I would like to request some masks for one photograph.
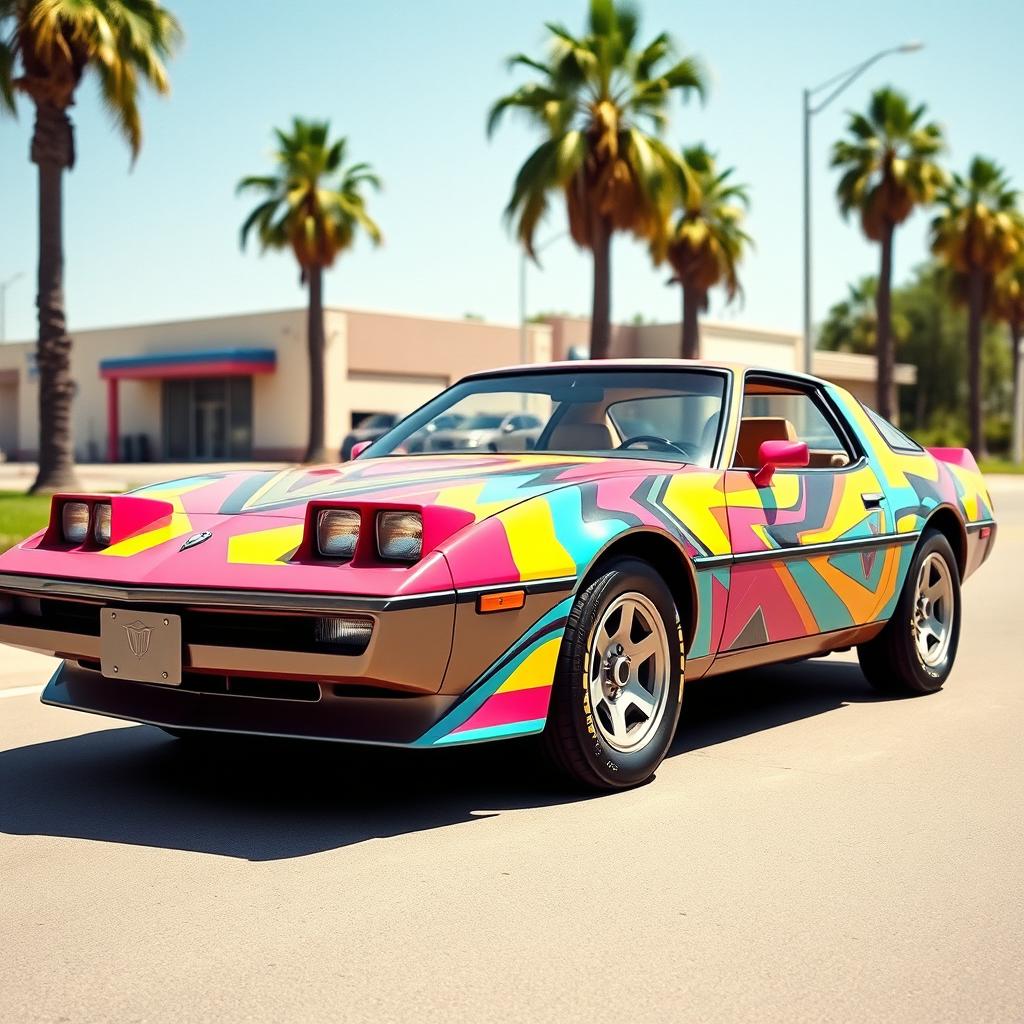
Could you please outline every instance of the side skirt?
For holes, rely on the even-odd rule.
[[[758,666],[826,654],[837,649],[858,645],[876,637],[885,626],[887,619],[867,624],[758,646],[719,654],[705,674],[711,676]]]

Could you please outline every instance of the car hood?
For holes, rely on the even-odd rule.
[[[333,562],[303,554],[304,519],[310,500],[392,503],[402,506],[442,506],[453,513],[456,532],[534,497],[575,484],[653,472],[668,473],[674,464],[629,458],[486,454],[480,455],[409,456],[359,460],[339,466],[202,474],[132,491],[135,497],[154,499],[172,512],[103,549],[69,550],[37,534],[0,556],[0,576],[9,573],[120,584],[399,596],[450,590],[454,580],[444,556],[436,550],[411,567]]]
[[[542,454],[434,454],[363,459],[341,465],[310,468],[291,468],[281,471],[258,470],[202,475],[150,486],[131,492],[140,496],[179,499],[186,513],[228,515],[246,514],[303,520],[307,503],[312,500],[352,500],[417,505],[433,503],[470,511],[477,519],[493,515],[524,500],[570,484],[651,470],[667,472],[673,464],[640,459]]]

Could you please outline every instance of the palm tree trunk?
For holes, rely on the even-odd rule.
[[[891,286],[894,225],[886,224],[881,243],[881,260],[876,300],[876,343],[877,377],[876,407],[880,416],[887,420],[893,420],[894,346],[891,331]]]
[[[77,489],[71,425],[71,409],[75,388],[70,371],[71,340],[66,331],[63,282],[64,269],[62,191],[64,169],[73,165],[74,155],[72,125],[64,110],[45,102],[37,102],[35,127],[31,147],[31,159],[38,165],[39,199],[38,215],[39,243],[37,307],[38,315],[37,362],[39,377],[39,449],[37,477],[31,488],[32,493]]]
[[[307,269],[309,289],[308,320],[307,330],[309,362],[309,437],[304,461],[308,463],[318,463],[333,461],[325,446],[325,332],[322,293],[322,268],[318,266]]]
[[[610,318],[611,228],[606,218],[596,212],[593,218],[591,238],[593,249],[594,273],[590,344],[590,359],[607,359],[610,353],[611,322]]]
[[[1012,348],[1012,372],[1013,376],[1012,399],[1012,431],[1011,456],[1016,461],[1020,461],[1022,453],[1018,450],[1024,437],[1024,409],[1021,404],[1023,398],[1021,386],[1021,342],[1024,337],[1024,321],[1011,318],[1009,322],[1009,330]]]
[[[683,300],[682,321],[681,357],[685,359],[699,359],[700,353],[699,313],[704,304],[704,293],[692,286],[684,285],[682,289]]]
[[[968,379],[969,401],[968,417],[969,435],[969,446],[976,458],[981,459],[985,454],[985,443],[983,429],[981,387],[981,347],[982,321],[984,302],[984,284],[982,272],[979,268],[973,268],[969,275],[968,312]]]

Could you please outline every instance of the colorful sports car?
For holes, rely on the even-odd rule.
[[[925,449],[831,383],[795,374],[711,363],[625,361],[557,364],[475,374],[455,384],[342,466],[202,474],[122,495],[55,495],[48,527],[0,557],[0,640],[65,659],[43,693],[43,703],[152,724],[183,737],[229,731],[429,748],[539,734],[555,764],[579,782],[610,789],[649,779],[670,748],[686,680],[856,646],[867,679],[886,693],[923,694],[939,690],[953,667],[961,623],[960,583],[990,555],[996,530],[989,493],[970,453],[959,449]],[[403,443],[443,415],[470,416],[519,408],[544,423],[531,451],[406,454]]]

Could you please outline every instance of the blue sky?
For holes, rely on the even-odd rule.
[[[509,119],[489,144],[483,126],[489,102],[517,83],[502,59],[513,51],[541,52],[546,19],[582,27],[585,0],[354,2],[350,0],[168,0],[186,29],[186,45],[171,67],[173,94],[144,100],[145,140],[139,163],[130,171],[128,151],[110,128],[91,82],[83,87],[75,112],[79,163],[67,180],[67,300],[71,329],[299,305],[305,301],[290,256],[239,252],[237,231],[250,203],[232,192],[238,177],[267,168],[271,128],[296,114],[329,118],[335,131],[349,136],[351,155],[374,164],[386,185],[371,207],[387,238],[379,250],[362,242],[326,278],[326,299],[332,304],[457,317],[469,311],[505,323],[517,318],[517,253],[501,217],[514,173],[535,140],[527,127]],[[800,92],[886,46],[920,38],[925,50],[884,60],[814,121],[815,311],[819,318],[853,278],[876,270],[877,254],[835,211],[827,154],[849,108],[863,106],[871,89],[888,81],[927,103],[950,137],[949,164],[958,169],[977,151],[993,156],[1024,186],[1024,133],[1020,129],[1024,4],[1018,0],[827,3],[817,0],[737,0],[729,5],[648,0],[642,4],[644,35],[668,28],[683,49],[703,57],[713,85],[706,106],[677,104],[669,137],[678,144],[704,140],[751,186],[753,204],[749,227],[758,247],[744,268],[745,302],[713,315],[786,330],[800,326]],[[7,337],[34,337],[35,175],[27,157],[32,112],[23,103],[19,119],[0,118],[0,278],[28,272],[8,293]],[[680,300],[664,269],[652,269],[643,245],[621,236],[613,253],[613,315],[676,319]],[[589,311],[590,259],[562,238],[529,273],[529,310]],[[899,278],[925,256],[927,216],[919,213],[896,237],[896,270]],[[556,205],[541,240],[564,231],[564,212]]]

